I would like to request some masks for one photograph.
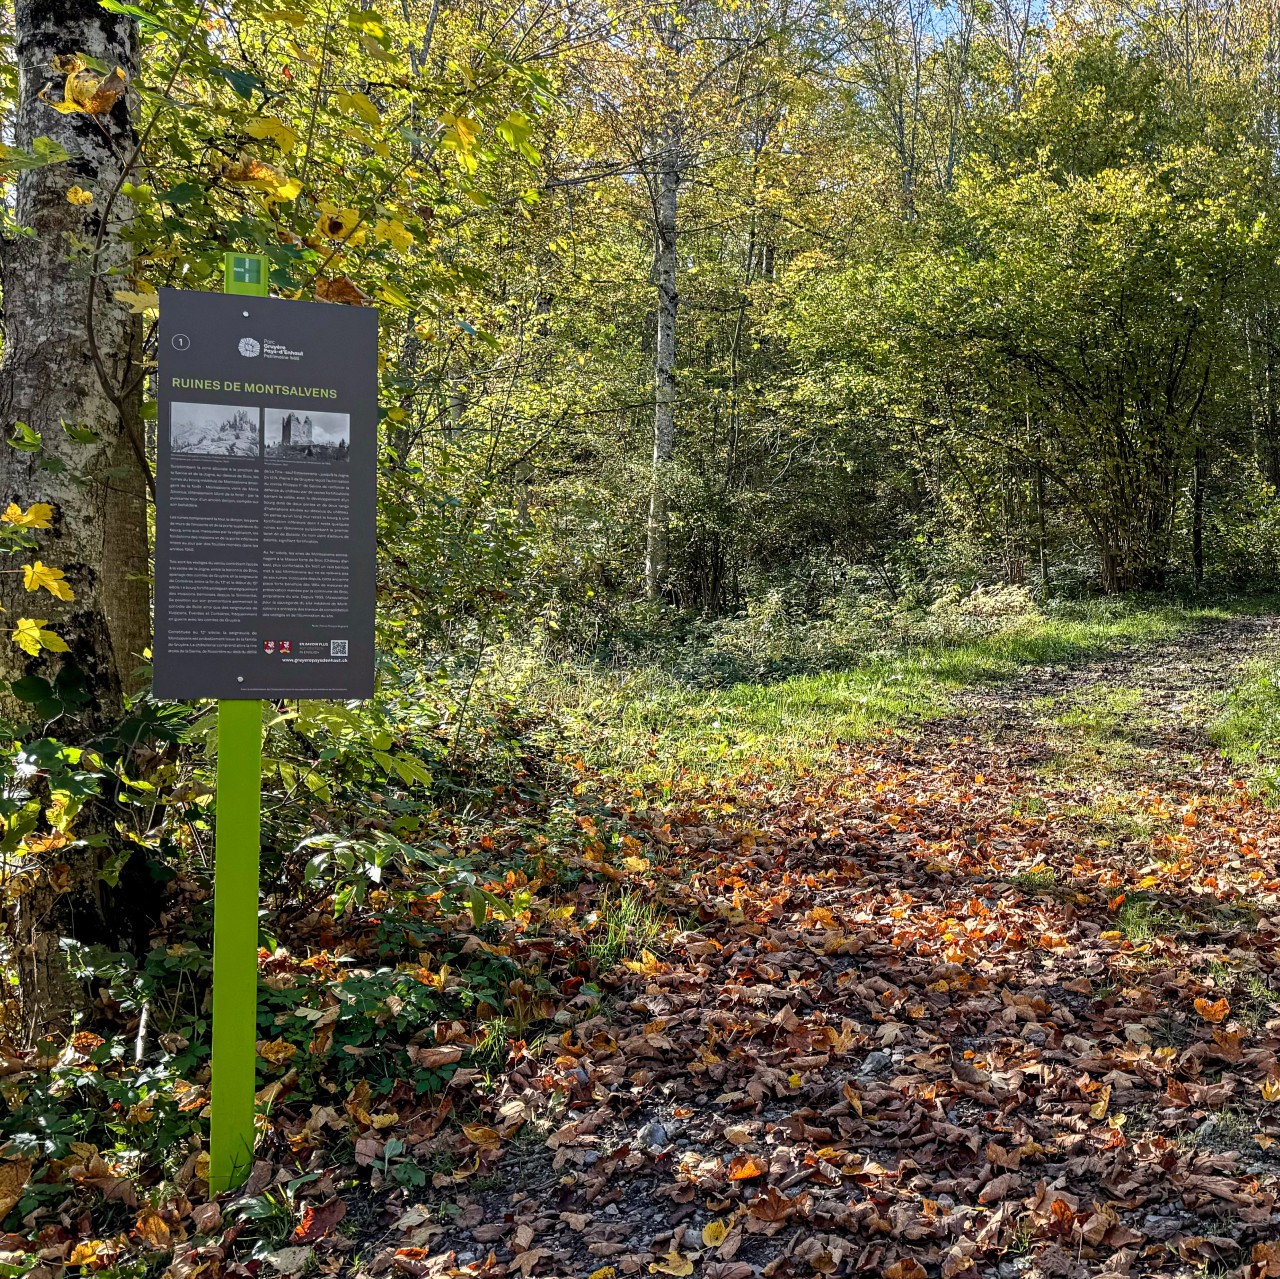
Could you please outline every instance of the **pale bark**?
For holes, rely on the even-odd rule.
[[[105,116],[57,113],[40,95],[61,102],[65,77],[54,70],[55,59],[82,53],[131,77],[137,70],[138,42],[132,21],[109,13],[92,0],[17,0],[15,24],[19,87],[15,141],[24,148],[43,135],[63,145],[70,161],[21,173],[17,179],[15,216],[20,232],[0,245],[3,274],[4,359],[0,371],[0,409],[6,429],[21,420],[42,435],[42,448],[31,453],[0,447],[0,504],[46,502],[56,509],[52,529],[37,534],[39,559],[64,570],[76,597],[70,604],[25,592],[21,574],[0,574],[6,627],[24,616],[45,618],[70,646],[69,654],[28,657],[6,635],[0,638],[0,694],[8,697],[8,682],[30,673],[52,678],[65,663],[78,666],[92,699],[74,728],[61,724],[59,735],[87,740],[117,721],[149,640],[146,486],[139,454],[139,323],[112,294],[130,286],[132,251],[109,227],[96,262],[91,255],[101,216],[135,142],[125,98]],[[66,972],[60,938],[116,941],[123,930],[119,913],[104,907],[96,850],[65,850],[65,890],[55,890],[47,873],[19,900],[14,921],[25,1019],[32,1034],[65,1028],[81,996]],[[99,274],[92,329],[112,392],[108,392],[92,358],[87,321],[90,272]],[[73,184],[94,194],[91,206],[69,203],[66,192]],[[65,428],[86,428],[96,436],[92,443],[75,443]],[[114,219],[129,215],[127,202],[115,201]]]
[[[662,152],[654,190],[654,280],[658,296],[655,359],[655,402],[646,557],[646,597],[653,602],[661,598],[666,587],[669,563],[669,473],[675,445],[676,377],[676,332],[678,305],[677,278],[677,217],[680,176],[678,146],[670,137]]]

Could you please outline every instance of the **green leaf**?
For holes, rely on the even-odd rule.
[[[10,446],[20,451],[32,452],[37,451],[42,447],[42,438],[39,432],[35,431],[24,422],[19,421],[14,423],[15,435],[8,440]]]
[[[250,100],[255,90],[264,90],[264,81],[255,74],[243,70],[222,65],[213,68],[211,72],[225,80],[240,97],[246,100]]]

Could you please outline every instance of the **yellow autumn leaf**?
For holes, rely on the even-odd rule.
[[[414,245],[414,236],[403,223],[397,220],[379,219],[375,222],[373,230],[376,237],[387,242],[398,252],[405,252]]]
[[[139,1213],[135,1225],[135,1233],[155,1250],[167,1249],[170,1243],[170,1228],[162,1216],[152,1208],[146,1208]]]
[[[1109,1105],[1112,1088],[1110,1084],[1106,1084],[1103,1088],[1098,1101],[1090,1106],[1089,1115],[1095,1119],[1102,1119],[1106,1116]]]
[[[248,135],[260,140],[268,140],[274,143],[282,153],[288,154],[296,145],[300,137],[295,131],[283,122],[273,117],[259,117],[246,123],[244,130]]]
[[[285,1040],[281,1039],[274,1041],[260,1041],[257,1046],[258,1055],[273,1065],[282,1065],[290,1061],[296,1054],[298,1049],[296,1045]]]
[[[669,1253],[658,1261],[649,1264],[649,1273],[658,1273],[681,1277],[691,1275],[694,1269],[692,1260],[673,1248]]]
[[[74,185],[66,191],[66,198],[69,203],[79,206],[86,206],[92,203],[94,198],[92,192],[86,190],[77,185]]]
[[[106,1244],[103,1240],[92,1239],[79,1242],[74,1246],[67,1263],[72,1266],[91,1266],[97,1259],[99,1252],[103,1250]]]
[[[42,90],[39,96],[52,108],[62,114],[80,113],[99,116],[108,114],[125,92],[127,83],[123,70],[118,67],[108,75],[100,78],[93,70],[84,67],[66,76],[63,101],[56,101],[48,97],[46,91]]]
[[[728,1234],[728,1228],[723,1220],[716,1219],[707,1223],[703,1228],[701,1234],[703,1245],[709,1248],[717,1248],[723,1243]]]
[[[151,290],[132,291],[122,290],[114,292],[116,300],[127,306],[132,314],[142,314],[158,311],[159,305],[158,293]]]
[[[357,232],[360,222],[360,214],[356,209],[323,204],[316,225],[316,233],[325,238],[356,244],[363,238],[363,227]]]
[[[13,642],[26,652],[33,656],[38,655],[41,648],[39,636],[39,632],[44,619],[36,619],[22,618],[12,632]]]
[[[46,565],[38,559],[31,564],[24,566],[24,584],[27,592],[34,592],[42,588],[58,598],[68,601],[73,600],[73,593],[65,578],[63,570]]]
[[[0,516],[0,520],[19,526],[38,529],[47,529],[52,528],[53,506],[45,503],[33,503],[25,512],[15,503],[11,502]]]
[[[69,651],[67,644],[54,632],[45,629],[47,619],[20,618],[11,634],[13,642],[30,655],[37,656],[42,649],[54,652],[64,652]]]
[[[1280,1079],[1273,1077],[1269,1077],[1263,1081],[1258,1088],[1263,1099],[1269,1102],[1280,1100]]]
[[[468,1124],[463,1126],[463,1131],[468,1140],[482,1148],[497,1148],[500,1144],[500,1135],[495,1129],[479,1124]]]
[[[612,1266],[604,1266],[591,1273],[588,1279],[616,1279],[616,1269]]]
[[[337,104],[340,110],[346,114],[355,115],[368,124],[377,126],[381,121],[380,111],[366,95],[358,93],[341,93],[337,95]]]
[[[265,194],[269,199],[291,201],[301,192],[302,185],[299,179],[290,177],[260,160],[252,157],[243,157],[222,169],[222,176],[229,181],[249,186]]]
[[[446,113],[441,117],[446,129],[442,142],[446,148],[461,151],[469,151],[473,146],[480,133],[480,124],[469,117]]]

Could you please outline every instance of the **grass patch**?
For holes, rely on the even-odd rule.
[[[838,743],[864,740],[888,729],[947,715],[962,689],[1005,681],[1027,667],[1076,663],[1132,645],[1167,640],[1198,624],[1225,618],[1240,610],[1106,601],[1036,610],[1010,618],[941,629],[927,617],[916,630],[890,638],[868,634],[865,652],[841,670],[815,670],[768,682],[738,682],[726,688],[691,687],[671,670],[654,664],[615,669],[595,664],[552,664],[517,654],[494,674],[521,698],[544,707],[561,726],[563,739],[577,740],[591,763],[641,781],[662,781],[687,771],[724,776],[747,767],[802,771],[816,766]]]
[[[1010,877],[1010,883],[1028,895],[1036,895],[1050,893],[1057,885],[1055,871],[1050,867],[1036,867]]]
[[[1243,769],[1254,787],[1271,805],[1280,802],[1280,671],[1276,662],[1263,660],[1251,663],[1246,667],[1240,680],[1227,695],[1219,714],[1211,726],[1211,737],[1226,758]]]
[[[615,896],[611,895],[601,904],[588,946],[588,952],[595,961],[599,972],[606,972],[624,958],[638,959],[645,951],[656,952],[662,937],[669,927],[669,922],[659,909],[632,892],[624,891]]]

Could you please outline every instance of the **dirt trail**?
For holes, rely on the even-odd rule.
[[[1022,676],[990,689],[967,692],[961,699],[961,714],[930,726],[930,735],[977,731],[997,742],[1031,743],[1045,735],[1044,700],[1078,699],[1086,702],[1108,688],[1141,690],[1141,705],[1123,716],[1137,754],[1163,774],[1172,762],[1201,757],[1212,747],[1207,728],[1214,712],[1245,664],[1274,654],[1280,641],[1280,619],[1270,616],[1244,616],[1199,626],[1171,640],[1151,645],[1135,645],[1113,655],[1074,666],[1035,667]]]
[[[762,780],[650,817],[648,897],[685,927],[599,976],[600,1003],[582,985],[580,1022],[562,1025],[511,1062],[480,1117],[501,1145],[479,1152],[487,1183],[467,1172],[476,1150],[459,1137],[456,1172],[437,1176],[438,1221],[382,1242],[413,1245],[394,1264],[409,1274],[696,1275],[709,1279],[866,1274],[892,1279],[976,1276],[1280,1275],[1280,823],[1237,784],[1210,746],[1205,722],[1239,665],[1275,647],[1277,619],[1243,618],[1074,668],[1034,671],[1014,683],[969,694],[953,718],[842,753],[836,772],[785,790]]]

